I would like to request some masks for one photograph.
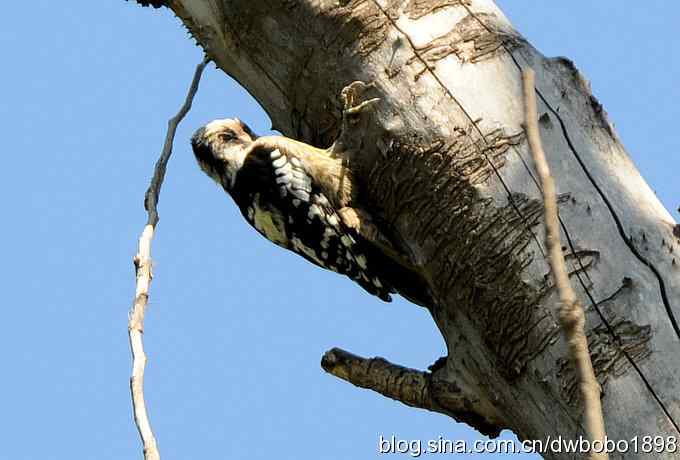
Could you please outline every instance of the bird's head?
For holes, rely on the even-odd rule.
[[[200,167],[204,172],[227,190],[231,190],[234,184],[236,174],[241,167],[250,146],[257,137],[246,124],[237,119],[215,120],[200,128],[195,132],[191,139],[193,151]]]

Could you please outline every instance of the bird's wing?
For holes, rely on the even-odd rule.
[[[332,203],[301,160],[283,146],[277,148],[257,147],[247,156],[237,179],[237,187],[247,184],[249,198],[242,197],[240,206],[243,214],[260,233],[277,244],[295,252],[318,266],[347,276],[355,281],[367,291],[385,301],[391,301],[390,293],[395,291],[380,274],[379,257],[370,257],[376,249],[352,229],[344,225]]]

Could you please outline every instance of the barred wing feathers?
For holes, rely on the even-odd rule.
[[[344,225],[333,205],[300,159],[281,147],[274,149],[259,147],[249,153],[236,177],[236,182],[232,193],[244,216],[263,236],[277,244],[300,255],[317,266],[348,276],[368,292],[387,302],[391,301],[390,293],[396,292],[380,273],[384,258],[370,242],[366,241],[353,229]]]

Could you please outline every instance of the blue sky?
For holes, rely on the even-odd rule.
[[[0,32],[5,71],[0,74],[0,112],[5,158],[0,171],[0,194],[6,223],[0,229],[5,262],[0,269],[4,292],[5,327],[0,339],[5,372],[0,382],[1,433],[0,459],[109,459],[140,458],[140,445],[131,417],[128,384],[130,368],[126,323],[133,292],[132,255],[145,219],[141,200],[162,143],[167,119],[176,112],[201,53],[168,11],[143,9],[120,0],[59,2],[38,0],[31,2],[8,2],[2,9],[6,21]],[[260,133],[270,128],[265,113],[246,93],[211,65],[207,70],[192,112],[181,127],[160,203],[161,220],[153,247],[156,277],[152,287],[145,339],[150,360],[146,383],[150,413],[164,459],[219,458],[278,459],[315,458],[331,459],[375,458],[378,436],[395,434],[404,439],[478,439],[476,432],[443,416],[411,409],[367,391],[359,390],[324,373],[318,363],[323,352],[336,345],[366,356],[380,355],[406,366],[424,368],[444,352],[443,343],[426,311],[398,300],[389,306],[375,300],[343,278],[322,271],[266,242],[249,229],[229,200],[197,169],[187,141],[193,129],[214,118],[237,115]],[[500,0],[500,4],[517,28],[546,55],[569,55],[592,83],[594,92],[609,113],[632,157],[666,206],[674,212],[680,203],[680,137],[677,133],[680,70],[679,3],[666,1],[635,2],[601,1],[535,2]],[[465,458],[503,458],[492,454]]]

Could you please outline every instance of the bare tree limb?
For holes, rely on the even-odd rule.
[[[409,406],[449,415],[460,421],[468,423],[484,434],[493,437],[497,436],[505,425],[499,418],[498,413],[491,407],[478,407],[479,403],[478,399],[463,387],[462,381],[459,385],[436,378],[436,373],[424,372],[394,364],[380,357],[364,358],[334,347],[323,355],[321,363],[322,368],[327,372],[358,387],[371,390]]]
[[[175,116],[168,121],[168,128],[162,152],[155,166],[154,174],[145,195],[144,205],[148,213],[148,219],[147,224],[155,227],[159,219],[157,208],[160,192],[165,175],[168,161],[172,153],[172,146],[177,128],[182,119],[184,118],[191,108],[194,96],[198,88],[203,71],[210,59],[206,56],[196,69],[188,92],[183,105]]]
[[[584,310],[571,285],[560,241],[560,236],[555,185],[543,150],[539,132],[535,91],[535,72],[531,69],[524,69],[522,73],[523,77],[525,120],[525,126],[530,149],[541,184],[544,203],[546,232],[545,241],[548,252],[548,260],[561,303],[560,322],[568,343],[570,357],[574,363],[584,406],[585,424],[587,435],[591,441],[598,440],[603,442],[606,435],[600,398],[600,387],[596,379],[591,360],[584,328],[585,324]],[[591,452],[591,458],[595,460],[606,460],[609,455],[605,452]]]
[[[143,340],[143,334],[145,310],[148,303],[149,289],[152,278],[151,243],[158,220],[157,204],[167,165],[172,152],[172,147],[176,130],[178,125],[190,109],[204,69],[209,61],[207,56],[196,68],[191,85],[184,103],[175,117],[169,120],[164,146],[159,159],[156,164],[153,177],[145,195],[145,208],[148,214],[148,219],[139,240],[138,252],[134,258],[134,262],[136,274],[136,284],[135,297],[129,317],[128,332],[133,362],[130,384],[135,422],[143,444],[145,460],[160,460],[160,455],[155,437],[152,430],[145,404],[143,384],[145,367],[147,359],[144,349]]]
[[[324,354],[321,364],[323,369],[329,373],[358,387],[372,390],[392,399],[399,401],[409,406],[430,410],[436,410],[436,404],[430,391],[430,375],[425,372],[393,364],[383,358],[378,357],[366,359],[338,348],[333,348]]]

